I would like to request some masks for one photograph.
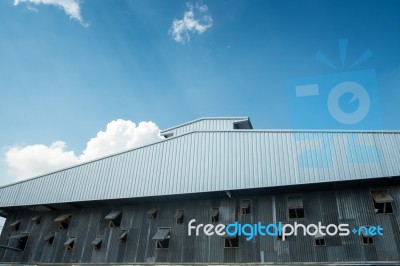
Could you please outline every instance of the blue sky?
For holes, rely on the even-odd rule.
[[[161,129],[204,116],[250,116],[255,128],[301,128],[302,121],[307,121],[307,104],[299,107],[291,102],[288,81],[317,76],[324,79],[325,75],[372,69],[376,72],[376,93],[372,94],[379,110],[378,114],[382,129],[400,129],[399,108],[400,90],[400,3],[396,1],[156,1],[109,1],[79,0],[81,22],[69,17],[63,9],[54,5],[23,3],[16,5],[11,1],[0,1],[0,121],[2,125],[0,145],[4,154],[13,145],[50,144],[58,140],[64,141],[69,149],[80,155],[85,148],[86,143],[110,122],[119,118],[136,122],[153,120]],[[204,32],[189,32],[190,40],[183,44],[176,41],[169,33],[174,19],[181,20],[191,4],[194,8],[198,20],[207,14],[213,21]],[[338,39],[349,39],[345,68],[340,66]],[[353,69],[347,67],[369,48],[374,55]],[[339,68],[333,69],[314,58],[319,50]],[[7,166],[3,160],[0,166],[1,172],[7,173]],[[196,6],[207,6],[207,12],[196,11]],[[5,173],[1,183],[6,183],[12,178]],[[293,113],[300,113],[300,118],[293,118]],[[322,124],[314,127],[330,127]]]

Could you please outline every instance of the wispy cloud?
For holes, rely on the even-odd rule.
[[[77,21],[86,28],[90,25],[84,21],[81,15],[80,8],[80,1],[76,0],[14,0],[14,5],[16,6],[20,4],[24,3],[28,6],[28,10],[33,10],[37,11],[37,9],[32,7],[31,5],[51,5],[56,6],[64,10],[65,13],[72,19]]]
[[[194,7],[192,4],[186,3],[187,8],[183,15],[183,19],[174,19],[171,27],[169,33],[174,40],[179,43],[184,44],[188,43],[190,40],[190,34],[201,34],[211,27],[212,27],[213,21],[212,17],[208,13],[208,9],[207,5],[203,4],[196,4]]]
[[[57,141],[48,146],[41,144],[9,147],[6,151],[5,156],[5,160],[11,174],[17,180],[21,180],[67,167],[80,163],[98,158],[129,149],[141,146],[161,140],[159,133],[159,129],[155,123],[151,122],[141,122],[137,125],[131,121],[119,119],[108,123],[105,131],[99,131],[96,136],[91,139],[87,142],[86,148],[81,155],[77,156],[73,151],[68,151],[65,141]]]

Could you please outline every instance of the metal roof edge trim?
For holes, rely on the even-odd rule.
[[[311,182],[301,183],[282,185],[276,185],[259,187],[237,188],[222,190],[206,190],[194,192],[178,193],[173,194],[157,195],[151,195],[135,197],[112,198],[94,199],[84,200],[59,202],[45,203],[34,205],[30,204],[18,205],[13,205],[13,207],[36,206],[46,204],[44,205],[61,204],[75,203],[86,202],[92,202],[108,200],[116,200],[139,199],[144,198],[161,197],[165,197],[181,195],[201,194],[204,193],[211,193],[227,191],[239,191],[255,189],[269,188],[284,187],[292,187],[302,185],[324,184],[336,182],[361,181],[365,180],[366,181],[370,179],[381,179],[388,178],[386,179],[393,178],[400,177],[400,176],[396,176],[390,175],[391,176],[370,177],[355,179],[344,180],[336,181],[322,181],[317,183]],[[62,210],[61,211],[67,212],[70,210]],[[10,206],[5,206],[8,207]]]
[[[176,126],[171,127],[166,129],[161,130],[160,133],[164,133],[172,130],[178,128],[204,120],[239,120],[244,121],[249,120],[250,122],[250,118],[246,116],[241,116],[237,117],[203,117],[180,124]]]
[[[165,139],[162,139],[159,141],[145,145],[133,148],[116,153],[101,157],[78,164],[63,168],[43,174],[25,179],[20,181],[14,182],[6,185],[0,186],[0,189],[39,178],[52,174],[70,169],[94,162],[98,161],[112,157],[129,152],[140,149],[159,144],[163,142],[169,141],[186,136],[186,135],[198,133],[222,133],[226,132],[233,133],[271,133],[356,133],[381,133],[396,134],[400,134],[400,130],[395,131],[373,130],[369,131],[357,130],[303,130],[281,129],[265,129],[263,130],[245,129],[236,130],[238,129],[233,129],[231,130],[195,130]]]

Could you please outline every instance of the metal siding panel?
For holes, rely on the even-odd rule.
[[[1,189],[3,197],[2,195],[1,207],[2,206],[8,206],[8,203],[10,199],[10,195],[9,195],[11,187],[16,185],[11,185],[7,186]]]
[[[46,201],[48,196],[45,194],[50,194],[48,193],[40,193],[41,190],[45,191],[46,186],[48,186],[47,182],[46,181],[46,177],[42,177],[37,179],[37,186],[32,192],[33,195],[34,193],[34,202],[37,203],[44,202]],[[54,190],[49,190],[47,191],[51,192]]]
[[[143,163],[143,161],[141,157],[143,152],[143,149],[138,149],[136,153],[128,153],[126,158],[125,167],[124,178],[126,181],[125,185],[121,188],[125,197],[127,197],[133,189],[133,188],[137,188],[139,187],[138,176],[142,176],[141,173],[141,163]]]
[[[33,180],[32,184],[30,186],[30,191],[39,191],[40,186],[41,178],[36,178],[38,179]],[[38,203],[39,193],[30,193],[30,201],[35,204],[36,203]],[[25,204],[29,204],[29,200],[25,203]]]
[[[102,187],[106,185],[104,181],[104,177],[103,173],[105,166],[104,166],[106,162],[104,161],[106,160],[101,160],[96,162],[97,167],[95,168],[97,169],[95,179],[95,186],[94,184],[95,190],[93,194],[93,198],[96,199],[103,198],[102,195],[101,191]]]
[[[120,156],[111,156],[107,161],[107,163],[103,172],[104,180],[104,187],[102,191],[103,197],[104,199],[114,198],[118,197],[117,193],[113,194],[113,188],[119,181],[116,175],[118,171],[118,169],[115,162]],[[114,172],[112,174],[111,170],[112,171]]]
[[[21,183],[17,186],[15,186],[14,190],[16,194],[16,197],[14,201],[14,205],[25,205],[28,201],[28,197],[19,197],[19,195],[27,195],[26,191],[29,189],[29,185],[31,185],[34,180],[30,180],[30,182],[26,182],[26,181]],[[20,194],[21,193],[23,194]]]
[[[82,193],[82,188],[86,191],[89,185],[88,175],[90,174],[89,171],[89,166],[88,164],[84,164],[81,168],[80,175],[79,179],[81,183],[81,186],[77,185],[74,190],[75,194],[74,194],[76,198],[78,198],[83,201],[88,199],[88,193]]]
[[[125,197],[125,194],[123,193],[123,189],[120,189],[125,186],[126,186],[126,182],[130,179],[126,178],[124,178],[124,173],[126,165],[126,158],[128,153],[125,153],[121,155],[117,162],[116,168],[117,167],[116,179],[120,180],[119,181],[118,183],[113,186],[112,193],[112,197],[110,198],[114,198],[116,196]]]
[[[118,189],[121,193],[122,198],[123,197],[127,197],[128,195],[129,189],[132,183],[136,181],[132,179],[128,170],[130,166],[129,160],[132,155],[132,153],[125,153],[124,156],[124,160],[120,163],[122,163],[121,168],[121,176],[122,182],[120,183],[120,187],[118,187]]]
[[[11,186],[9,191],[8,198],[9,196],[8,202],[8,206],[12,206],[15,205],[15,201],[16,203],[19,197],[19,193],[18,193],[21,186],[21,184],[16,184],[18,185]]]
[[[110,187],[108,193],[108,198],[122,197],[119,188],[123,182],[123,179],[121,175],[122,170],[123,166],[124,156],[125,158],[126,152],[125,154],[121,154],[121,156],[115,157],[114,156],[113,165],[108,174],[108,178],[110,183]],[[111,170],[116,169],[113,171]]]
[[[165,147],[166,153],[167,166],[166,173],[172,177],[175,183],[175,188],[174,193],[178,195],[182,188],[187,188],[188,191],[191,192],[193,188],[191,185],[193,184],[192,180],[193,180],[191,175],[193,175],[189,169],[185,162],[189,161],[189,156],[190,156],[188,152],[184,152],[185,150],[186,142],[181,141],[176,144],[175,148],[171,148],[171,143],[166,143]],[[180,162],[179,168],[176,174],[173,174],[174,170],[173,163],[176,161]],[[181,177],[181,180],[178,178]]]
[[[382,175],[397,175],[400,171],[398,162],[400,158],[400,133],[382,133],[298,132],[266,132],[233,130],[221,132],[195,132],[127,152],[30,180],[1,188],[1,206],[26,205],[112,198],[174,194],[282,185],[378,177]],[[298,160],[299,153],[306,151],[320,149],[324,139],[331,141],[331,149],[322,150],[320,156],[310,153],[304,156],[306,163],[329,161],[332,153],[332,166],[319,168],[311,167],[300,167]],[[373,154],[368,145],[374,145],[381,151],[381,163],[373,163]],[[353,163],[352,156],[359,156],[372,163]],[[356,145],[348,145],[353,137]],[[203,126],[216,126],[211,123]]]
[[[51,200],[55,199],[54,202],[64,202],[66,194],[64,193],[65,185],[67,181],[69,173],[68,169],[67,171],[62,171],[56,174],[48,175],[46,178],[49,186],[50,186],[54,185],[54,189],[52,193],[49,193],[48,199],[51,203]]]
[[[74,190],[75,189],[74,184],[76,181],[77,177],[76,175],[77,167],[73,167],[70,171],[66,172],[69,174],[65,177],[64,184],[64,197],[63,201],[66,202],[64,201],[68,202],[73,201],[72,194]]]
[[[149,157],[148,166],[149,164],[148,173],[149,179],[151,182],[148,187],[147,185],[145,190],[146,194],[151,196],[156,195],[167,193],[170,194],[170,187],[167,186],[171,184],[169,184],[165,182],[166,180],[161,177],[163,176],[159,177],[156,176],[155,163],[157,156],[157,149],[154,145],[150,147],[149,153]],[[164,187],[162,186],[165,185]]]
[[[100,168],[101,170],[98,177],[98,184],[96,187],[96,193],[95,195],[96,199],[102,198],[103,199],[107,199],[106,194],[107,196],[106,192],[108,188],[109,185],[107,173],[109,168],[110,168],[110,162],[111,158],[107,160],[103,160],[102,159]]]

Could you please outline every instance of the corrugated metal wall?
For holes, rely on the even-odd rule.
[[[19,232],[26,231],[30,233],[27,245],[23,252],[0,249],[0,261],[5,262],[79,262],[83,263],[90,262],[128,262],[139,263],[144,262],[197,263],[240,263],[263,262],[329,262],[400,261],[400,186],[386,187],[393,198],[393,214],[375,214],[370,192],[368,188],[331,191],[317,191],[304,193],[257,196],[245,196],[241,198],[167,202],[153,202],[127,206],[123,207],[121,226],[116,228],[109,228],[108,223],[104,218],[113,208],[103,207],[88,209],[77,209],[73,211],[71,223],[67,230],[59,230],[53,220],[63,212],[44,212],[40,225],[33,224],[31,218],[37,214],[24,211],[10,215],[7,219],[0,240],[0,245],[15,246],[15,241],[8,238],[11,231],[10,224],[18,219],[22,220]],[[235,212],[242,199],[251,199],[251,214],[237,216],[240,223],[256,223],[260,221],[264,224],[283,222],[293,223],[295,221],[307,225],[321,221],[323,225],[345,223],[350,224],[350,228],[358,227],[362,225],[381,225],[384,229],[384,236],[375,236],[373,245],[363,245],[361,237],[351,233],[349,236],[325,236],[326,246],[316,246],[312,236],[290,236],[285,242],[276,237],[256,236],[250,241],[246,241],[244,236],[239,237],[239,248],[225,249],[223,239],[216,235],[209,237],[203,234],[199,236],[188,236],[187,229],[189,220],[196,219],[196,224],[209,224],[209,214],[212,207],[220,207],[220,223],[227,224],[235,221]],[[288,219],[287,198],[293,195],[302,195],[304,204],[305,218],[299,219]],[[155,240],[151,239],[160,227],[171,227],[170,248],[163,250],[157,250]],[[76,246],[72,252],[66,252],[63,244],[69,236],[76,237]],[[148,218],[147,211],[155,205],[159,206],[158,218],[153,221]],[[126,244],[119,245],[117,238],[123,228],[129,230]],[[98,251],[93,250],[91,243],[97,236],[103,236],[102,248]],[[57,232],[52,246],[43,242],[43,237],[52,231]],[[184,209],[184,224],[177,224],[174,216],[178,209]]]
[[[141,197],[176,194],[279,186],[372,178],[400,175],[400,133],[384,133],[296,132],[271,132],[247,131],[205,132],[194,132],[147,146],[33,179],[10,185],[0,188],[0,207],[30,205],[67,202]]]

